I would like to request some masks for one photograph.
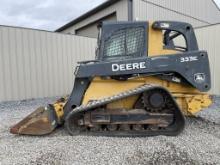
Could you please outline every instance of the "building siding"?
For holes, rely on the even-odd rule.
[[[152,21],[157,20],[165,20],[180,21],[187,22],[191,24],[195,27],[198,27],[207,25],[207,23],[202,22],[196,19],[189,17],[186,16],[179,13],[174,12],[170,10],[168,10],[152,4],[153,3],[147,3],[147,1],[143,0],[135,0],[137,1],[133,1],[133,18],[136,20],[148,20]]]
[[[110,15],[115,12],[116,12],[117,21],[118,20],[124,21],[128,20],[128,4],[127,0],[120,0],[112,5],[98,12],[93,15],[92,15],[70,27],[62,31],[62,33],[70,33],[75,34],[75,30],[76,30],[88,25],[88,24],[92,24],[91,23],[101,19],[103,17]]]
[[[210,93],[220,95],[220,77],[219,75],[220,71],[220,67],[219,63],[220,59],[220,40],[219,36],[220,28],[220,24],[216,24],[218,25],[214,25],[206,27],[195,29],[195,32],[197,37],[198,43],[200,50],[207,50],[209,57],[211,73],[212,87]]]
[[[97,26],[99,22],[97,20],[96,22],[89,25],[88,25],[76,30],[75,33],[77,35],[89,37],[93,38],[97,38],[98,34],[98,30]],[[116,13],[115,13],[111,15],[103,19],[103,20],[108,21],[115,21],[117,20]]]
[[[220,11],[212,0],[180,0],[182,1],[174,0],[132,0],[133,7],[132,9],[133,15],[130,17],[133,17],[133,20],[145,20],[143,21],[149,20],[153,21],[154,20],[165,20],[180,21],[187,22],[191,24],[195,27],[200,27],[212,24],[220,23]],[[65,33],[69,33],[76,34],[76,29],[82,29],[87,26],[86,32],[79,35],[93,36],[91,37],[97,36],[97,30],[98,29],[94,28],[97,24],[89,27],[90,24],[99,20],[102,21],[108,19],[100,19],[114,13],[115,12],[118,21],[128,21],[128,4],[129,6],[128,0],[119,0],[110,6],[102,9],[102,10],[95,13],[67,28],[61,32]]]
[[[137,0],[140,1],[150,2],[157,5],[162,6],[168,9],[170,9],[179,13],[184,13],[182,14],[187,15],[190,17],[197,18],[197,19],[202,21],[203,22],[207,22],[211,24],[217,23],[220,22],[220,11],[213,2],[212,0]]]
[[[74,82],[74,70],[77,61],[93,59],[95,55],[96,39],[71,35],[27,29],[10,27],[0,26],[0,92],[0,101],[19,100],[35,98],[66,95],[70,93]]]

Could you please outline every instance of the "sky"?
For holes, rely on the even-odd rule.
[[[18,26],[23,27],[39,29],[52,31],[58,28],[81,15],[87,11],[92,9],[106,0],[0,0],[0,25]]]
[[[18,26],[52,31],[60,27],[65,24],[81,15],[87,11],[102,3],[107,0],[0,0],[0,25]],[[220,6],[220,0],[214,0],[219,6]]]
[[[220,9],[220,0],[214,0],[218,6]]]

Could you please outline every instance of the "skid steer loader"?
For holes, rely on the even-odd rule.
[[[75,70],[75,83],[71,94],[67,98],[62,98],[54,103],[45,107],[41,107],[12,127],[9,132],[16,134],[41,135],[50,133],[57,127],[64,124],[66,128],[71,135],[85,134],[113,136],[138,136],[161,135],[177,135],[183,130],[185,122],[184,115],[193,115],[205,108],[209,106],[212,102],[208,94],[204,93],[210,89],[211,85],[209,63],[207,52],[199,50],[193,28],[190,24],[181,22],[165,21],[156,21],[152,23],[148,22],[105,22],[101,24],[99,29],[98,46],[95,60],[79,62]]]

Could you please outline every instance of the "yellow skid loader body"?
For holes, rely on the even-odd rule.
[[[207,93],[203,93],[191,86],[183,83],[177,83],[164,80],[155,76],[143,76],[131,77],[124,81],[119,81],[111,78],[105,77],[94,77],[90,83],[84,94],[83,99],[79,101],[83,106],[80,108],[87,106],[89,102],[96,100],[101,100],[104,98],[109,98],[118,95],[117,97],[124,92],[130,91],[146,84],[154,84],[157,86],[161,86],[172,94],[172,101],[174,97],[176,101],[174,105],[177,110],[179,105],[179,108],[182,112],[177,119],[175,115],[176,123],[176,127],[181,129],[176,131],[175,130],[171,134],[177,134],[183,128],[184,124],[184,120],[181,114],[193,116],[198,112],[211,105],[212,101],[210,97]],[[65,124],[68,123],[65,117],[65,107],[68,103],[68,98],[62,98],[53,104],[46,107],[41,107],[12,127],[11,126],[10,132],[15,134],[38,135],[42,135],[50,133],[58,126],[63,124],[65,119]],[[149,57],[156,56],[161,56],[169,54],[173,54],[176,55],[177,51],[173,50],[164,49],[163,40],[163,34],[162,30],[157,30],[152,28],[152,24],[149,24],[148,33],[147,31],[148,37],[147,53]],[[110,111],[114,110],[119,111],[123,114],[129,114],[128,110],[133,108],[139,98],[138,94],[135,95],[130,95],[127,97],[122,97],[118,100],[105,104],[105,108]],[[154,116],[154,122],[158,120],[155,120],[155,113],[153,114],[148,113],[148,116]],[[72,122],[79,125],[78,121],[83,121],[80,119]],[[138,124],[131,126],[139,130]],[[168,118],[173,116],[171,114],[165,114]],[[144,110],[144,112],[139,110],[139,113],[146,113]],[[170,97],[167,91],[165,95]],[[174,111],[176,115],[179,110],[178,111]],[[77,111],[77,107],[73,110]],[[170,132],[166,133],[170,135]],[[160,115],[159,120],[161,119]],[[66,128],[70,128],[69,126]]]
[[[103,79],[99,77],[94,78],[86,92],[83,100],[83,104],[87,104],[89,101],[96,100],[114,95],[130,89],[132,89],[144,84],[156,84],[164,87],[168,89],[176,99],[179,106],[185,115],[194,115],[202,109],[209,106],[212,102],[210,97],[207,93],[202,93],[196,89],[192,87],[186,85],[175,83],[160,79],[156,77],[151,76],[144,77],[132,78],[125,81],[119,81],[112,79]],[[149,28],[149,35],[148,56],[163,55],[170,54],[174,54],[177,52],[173,50],[163,49],[163,38],[162,31]],[[127,109],[131,109],[137,100],[139,96],[133,96],[128,98],[111,103],[106,106],[110,109],[122,108]]]

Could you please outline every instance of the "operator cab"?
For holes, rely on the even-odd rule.
[[[124,59],[135,58],[139,57],[146,56],[147,52],[147,32],[148,26],[147,22],[103,22],[100,29],[99,33],[98,44],[98,50],[97,57],[100,61],[113,60],[119,60]]]
[[[198,50],[196,38],[192,27],[190,24],[181,22],[161,21],[155,21],[152,25],[152,27],[148,27],[150,26],[149,22],[144,21],[126,22],[121,21],[119,22],[104,22],[99,25],[98,46],[96,53],[96,60],[101,61],[113,61],[148,56],[148,35],[149,28],[153,28],[155,30],[161,30],[163,37],[163,49],[168,49],[183,52],[189,51]]]

